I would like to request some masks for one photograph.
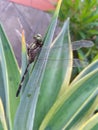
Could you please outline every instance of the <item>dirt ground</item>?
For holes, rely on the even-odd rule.
[[[32,40],[32,36],[37,33],[44,35],[46,31],[48,26],[51,19],[49,14],[39,10],[24,6],[20,5],[10,2],[7,1],[9,0],[0,0],[0,22],[3,26],[5,31],[6,31],[8,38],[10,42],[11,43],[15,53],[16,58],[18,61],[20,67],[21,63],[21,38],[20,36],[22,31],[22,27],[25,31],[25,34],[27,43],[31,42]]]

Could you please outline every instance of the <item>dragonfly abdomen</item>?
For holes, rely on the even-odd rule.
[[[30,64],[29,62],[28,64],[23,75],[20,83],[18,89],[16,93],[16,97],[18,97],[19,94],[22,86],[23,84],[23,82],[28,71],[28,68]]]

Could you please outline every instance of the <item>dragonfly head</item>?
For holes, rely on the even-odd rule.
[[[33,37],[35,41],[41,44],[42,44],[42,38],[41,34],[37,34]]]

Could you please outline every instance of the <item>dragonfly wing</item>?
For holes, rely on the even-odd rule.
[[[40,60],[44,60],[48,61],[47,64],[52,64],[54,62],[63,62],[61,61],[66,62],[70,61],[71,62],[73,60],[73,67],[84,67],[88,65],[88,62],[74,58],[74,60],[72,59],[69,59],[65,58],[65,54],[66,56],[67,54],[65,46],[60,47],[60,45],[58,48],[58,46],[55,48],[51,48],[51,55],[48,56],[48,58],[44,57],[40,57],[39,61]],[[58,51],[60,51],[61,49],[62,53],[61,52],[59,56],[58,54]],[[43,49],[43,51],[44,51],[44,50]],[[46,51],[46,50],[45,49],[45,51]],[[57,54],[57,55],[56,56],[56,54]],[[59,59],[59,57],[60,57],[60,58]]]
[[[65,62],[70,60],[71,62],[73,60],[73,67],[84,67],[88,65],[88,63],[89,62],[78,59],[74,59],[75,60],[72,59],[66,59],[65,56],[66,54],[67,56],[66,47],[64,44],[63,46],[61,45],[56,46],[55,44],[55,46],[51,47],[53,46],[49,47],[45,46],[43,48],[43,53],[45,51],[46,53],[46,49],[48,52],[50,48],[51,52],[51,55],[48,56],[48,59],[44,57],[40,57],[39,61],[40,60],[48,60],[48,65],[49,63],[52,64],[52,62],[57,62],[60,61],[58,62],[64,61],[65,61]],[[83,40],[79,40],[81,41],[76,41],[72,43],[73,50],[77,50],[83,47],[89,48],[87,47],[91,47],[95,44],[91,41]],[[61,52],[59,57],[58,52],[59,51],[60,51],[61,49],[62,53]],[[57,53],[57,57],[56,55]]]
[[[94,46],[94,43],[92,41],[84,40],[79,40],[81,41],[76,41],[72,43],[72,46],[73,50],[77,50],[84,47],[87,48]]]
[[[95,45],[94,44],[92,41],[84,40],[80,40],[78,41],[72,42],[72,48],[73,50],[77,50],[84,47],[85,48],[89,48]],[[56,45],[58,46],[55,45],[54,47],[50,46],[51,47],[45,46],[44,45],[43,49],[48,50],[52,48],[52,50],[60,49],[61,48],[66,49],[66,45],[61,46],[63,45]]]
[[[77,67],[81,68],[82,67],[86,67],[88,64],[88,62],[86,61],[75,58],[73,60],[73,67]]]

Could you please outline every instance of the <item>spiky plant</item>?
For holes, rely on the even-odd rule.
[[[29,71],[21,92],[20,98],[15,98],[17,88],[20,81],[20,72],[14,54],[7,38],[1,25],[0,26],[0,85],[0,98],[1,96],[0,105],[0,130],[60,130],[62,129],[65,130],[73,129],[71,130],[89,130],[93,129],[94,130],[98,128],[98,95],[98,61],[94,62],[88,66],[70,83],[72,69],[73,63],[72,49],[71,44],[69,30],[69,17],[65,22],[60,32],[57,37],[53,41],[53,37],[57,22],[57,19],[61,3],[61,0],[60,0],[47,32],[44,38],[43,42],[44,44],[39,56],[35,64],[31,64]],[[27,65],[26,45],[23,36],[22,45],[22,72]],[[53,59],[60,59],[51,61],[50,58]],[[51,48],[43,49],[47,46]],[[56,47],[58,49],[52,49]]]

